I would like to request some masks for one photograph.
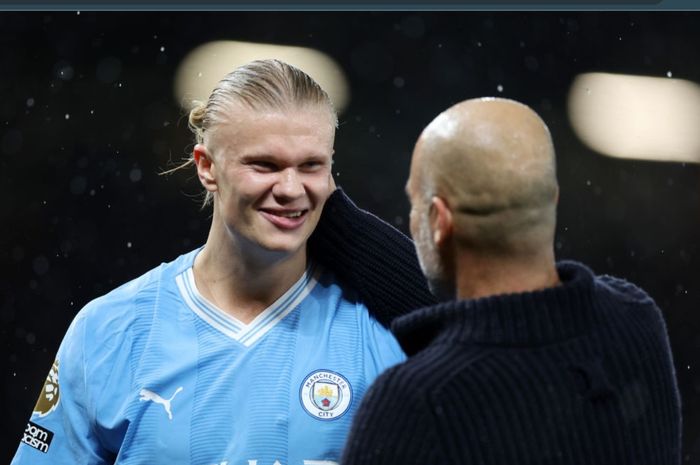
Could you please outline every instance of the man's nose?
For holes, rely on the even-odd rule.
[[[290,167],[281,171],[278,181],[273,187],[273,195],[281,198],[292,199],[298,198],[304,194],[305,190],[300,178],[299,174],[295,169]]]

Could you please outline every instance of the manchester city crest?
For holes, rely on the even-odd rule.
[[[348,380],[340,374],[329,370],[317,370],[308,375],[301,384],[300,393],[300,397],[301,403],[305,411],[315,418],[322,420],[334,420],[341,417],[348,409],[352,400],[352,389]]]

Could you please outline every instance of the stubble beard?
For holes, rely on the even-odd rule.
[[[423,217],[419,220],[417,237],[414,238],[416,248],[420,267],[427,280],[428,286],[431,292],[441,301],[454,299],[455,293],[455,285],[448,277],[433,240],[427,215],[423,215]]]

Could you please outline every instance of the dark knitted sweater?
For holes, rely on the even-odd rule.
[[[426,280],[421,271],[413,242],[402,233],[374,215],[358,208],[344,193],[341,189],[337,189],[326,202],[320,221],[308,243],[310,256],[333,271],[340,280],[355,289],[373,316],[388,328],[393,319],[415,309],[436,303],[436,299],[429,291]]]
[[[680,463],[680,402],[665,325],[661,314],[652,299],[634,285],[613,277],[595,277],[587,267],[573,262],[563,262],[557,265],[563,285],[541,291],[446,303],[416,311],[395,321],[393,328],[410,360],[381,374],[366,395],[357,414],[343,459],[343,465],[395,464],[572,465],[676,465]]]

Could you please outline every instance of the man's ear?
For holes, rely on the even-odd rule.
[[[430,218],[432,237],[434,244],[439,248],[443,247],[451,238],[453,233],[453,220],[452,213],[446,201],[442,198],[434,195],[431,200],[430,213]]]
[[[210,192],[213,192],[217,190],[215,171],[215,166],[212,158],[206,146],[202,144],[196,144],[193,150],[193,157],[197,170],[198,178],[205,189]]]

